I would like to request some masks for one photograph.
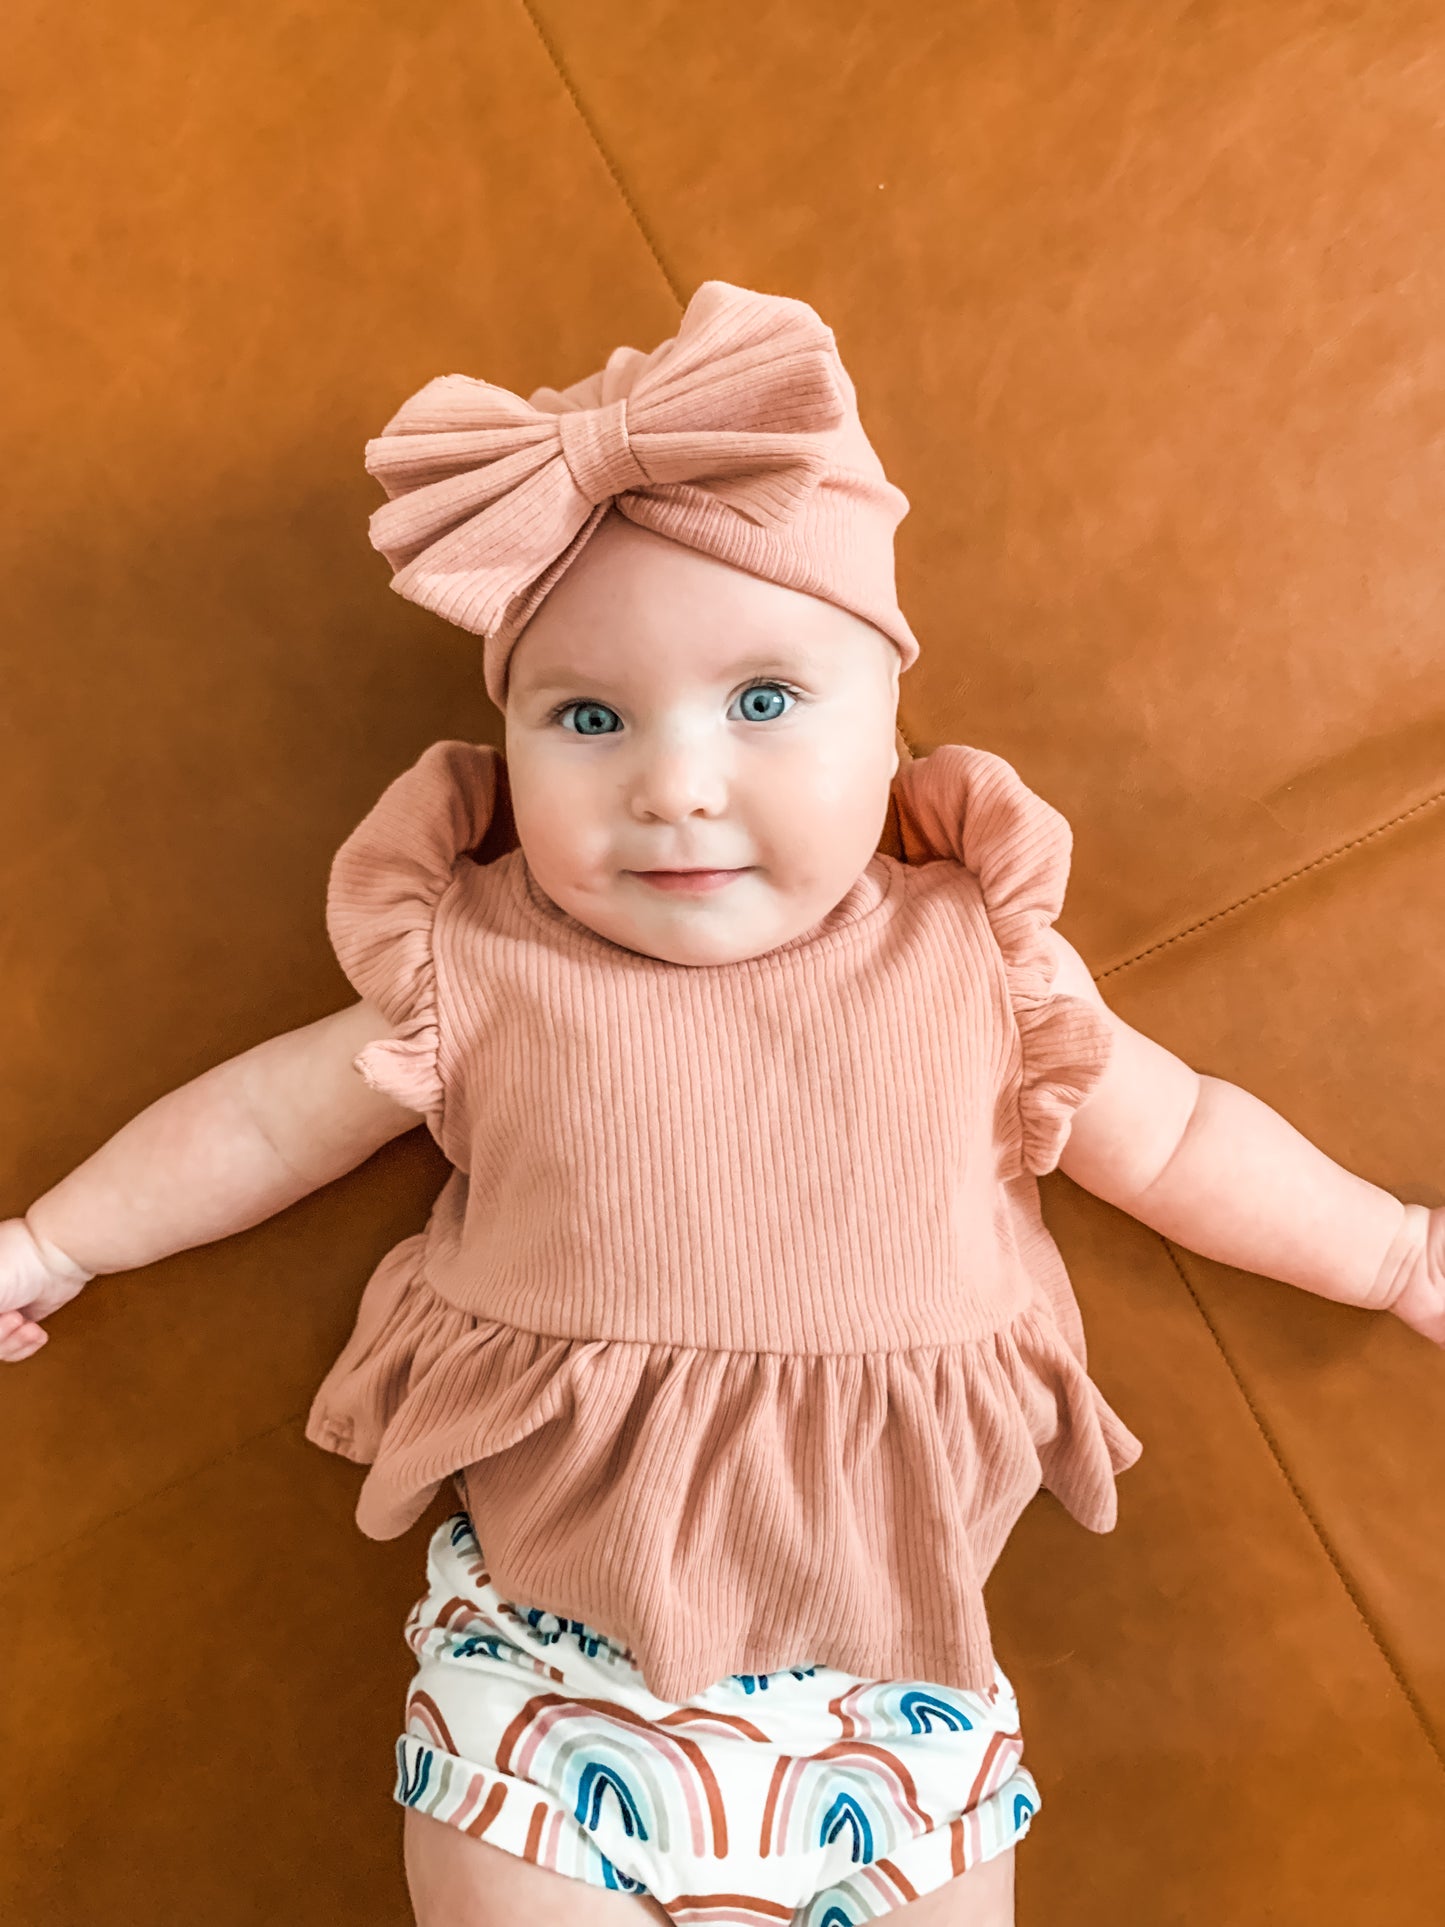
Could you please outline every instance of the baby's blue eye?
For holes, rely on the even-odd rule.
[[[619,722],[615,711],[600,702],[584,699],[565,704],[554,719],[578,734],[592,736],[615,732]],[[739,701],[744,707],[744,721],[773,721],[788,710],[776,705],[784,699],[789,706],[796,699],[786,685],[773,682],[752,684],[740,694]]]
[[[580,701],[569,705],[559,715],[558,720],[564,722],[568,713],[575,712],[577,718],[576,733],[587,735],[598,735],[612,732],[598,719],[610,717],[616,722],[616,713],[610,707],[594,701]]]
[[[752,721],[773,720],[787,710],[776,708],[761,709],[752,702],[757,697],[765,704],[771,704],[775,699],[787,696],[790,703],[792,699],[782,685],[775,683],[759,683],[751,686],[742,693],[739,700],[744,707],[746,720]]]

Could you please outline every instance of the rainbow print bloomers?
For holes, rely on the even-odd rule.
[[[1041,1803],[1037,1785],[1023,1765],[1016,1695],[1000,1668],[987,1695],[925,1682],[863,1679],[821,1666],[725,1677],[682,1706],[650,1694],[628,1651],[581,1622],[503,1600],[494,1588],[469,1514],[459,1509],[434,1531],[428,1549],[428,1590],[412,1609],[403,1634],[419,1661],[398,1743],[395,1800],[531,1861],[596,1886],[653,1896],[678,1923],[736,1923],[738,1927],[855,1927],[904,1905],[1006,1849],[1025,1834]]]

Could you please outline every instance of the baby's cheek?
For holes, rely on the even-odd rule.
[[[581,807],[569,809],[562,798],[553,798],[526,812],[517,813],[518,843],[530,869],[546,889],[548,877],[560,888],[596,888],[600,880],[616,873],[617,866],[608,838],[602,834],[591,813]]]

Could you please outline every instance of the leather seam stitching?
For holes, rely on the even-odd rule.
[[[1445,1753],[1421,1702],[1360,1597],[1339,1554],[1285,1462],[1281,1447],[1264,1419],[1177,1251],[1170,1239],[1156,1233],[1169,1260],[1188,1293],[1240,1395],[1267,1450],[1368,1635],[1397,1684],[1437,1762],[1445,1773]]]
[[[1271,894],[1316,869],[1333,862],[1412,818],[1445,802],[1445,789],[1440,789],[1414,805],[1357,837],[1337,846],[1271,883],[1212,913],[1168,937],[1097,973],[1095,981],[1100,982],[1129,968]]]
[[[521,9],[527,17],[574,109],[664,280],[681,310],[688,304],[663,260],[652,236],[592,120],[584,107],[555,47],[539,21],[530,0],[519,0]]]
[[[0,1567],[0,1585],[43,1566],[49,1560],[71,1549],[110,1524],[198,1479],[228,1462],[257,1444],[306,1420],[308,1407],[240,1440],[223,1451],[176,1476],[148,1488],[117,1508],[91,1521],[80,1533],[59,1542],[18,1565]]]

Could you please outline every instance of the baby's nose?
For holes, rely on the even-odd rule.
[[[683,748],[650,756],[633,781],[633,811],[654,820],[679,821],[694,815],[717,815],[726,804],[727,786],[725,775],[705,758]]]

